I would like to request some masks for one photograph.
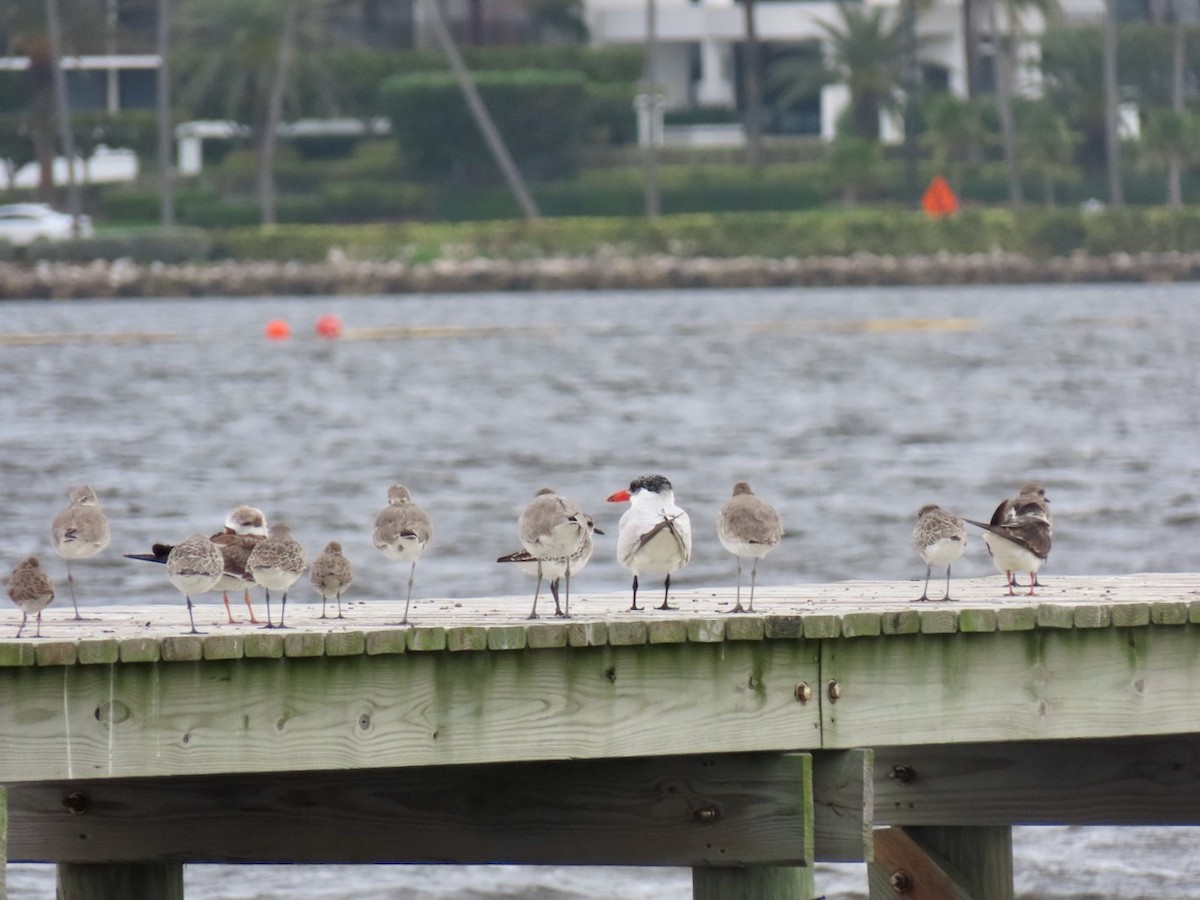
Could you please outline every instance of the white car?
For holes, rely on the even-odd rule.
[[[6,240],[15,246],[27,246],[37,239],[60,240],[73,238],[72,219],[69,214],[58,212],[45,203],[19,203],[0,206],[0,240]],[[82,214],[79,218],[79,237],[89,237],[93,235],[93,227],[89,217]]]

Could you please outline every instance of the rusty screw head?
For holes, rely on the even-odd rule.
[[[794,691],[794,695],[798,702],[805,704],[809,702],[812,698],[813,693],[812,688],[807,682],[802,682],[797,684]]]
[[[896,892],[901,894],[910,892],[913,887],[912,877],[906,872],[902,870],[898,870],[890,876],[889,881],[892,887]]]
[[[830,702],[835,703],[841,698],[841,689],[836,679],[832,679],[828,682],[827,691]]]
[[[89,800],[87,796],[80,792],[74,792],[64,797],[62,802],[64,807],[73,815],[81,815],[87,811],[89,804]]]

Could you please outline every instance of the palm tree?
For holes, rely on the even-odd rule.
[[[1074,164],[1076,151],[1083,136],[1070,128],[1064,115],[1050,103],[1043,100],[1025,104],[1019,117],[1018,141],[1022,156],[1031,170],[1041,178],[1043,189],[1043,199],[1047,208],[1054,208],[1056,204],[1054,189],[1055,181],[1069,176],[1077,171]]]
[[[923,114],[925,125],[923,142],[930,152],[937,172],[944,172],[953,189],[961,193],[963,165],[976,158],[980,149],[987,137],[987,132],[977,103],[959,98],[949,93],[941,93],[932,98],[925,104]]]
[[[820,23],[828,41],[829,65],[833,71],[848,87],[851,98],[850,126],[854,135],[878,141],[880,112],[896,112],[899,108],[899,88],[904,82],[904,66],[907,57],[903,18],[898,18],[891,22],[884,21],[888,11],[881,7],[864,8],[859,5],[839,0],[839,8],[842,18],[840,24]]]
[[[745,84],[747,123],[747,162],[752,169],[759,170],[762,165],[762,125],[763,107],[760,71],[761,61],[760,47],[756,24],[756,0],[742,0],[744,12],[745,44]]]
[[[257,186],[262,224],[271,226],[276,220],[274,177],[277,134],[288,95],[303,68],[311,75],[317,56],[313,51],[327,43],[324,15],[331,0],[208,0],[185,6],[181,23],[181,48],[186,45],[189,52],[176,54],[182,87],[182,99],[191,104],[216,103],[228,118],[248,120],[257,160]]]
[[[1200,155],[1197,151],[1200,146],[1200,122],[1194,114],[1160,107],[1149,110],[1141,141],[1143,155],[1148,161],[1160,163],[1167,169],[1168,205],[1177,209],[1182,207],[1182,172],[1186,166],[1195,163]]]
[[[38,200],[51,203],[54,195],[53,162],[55,157],[56,105],[54,89],[56,62],[52,46],[48,14],[52,14],[44,0],[5,0],[0,6],[0,30],[7,36],[10,49],[29,58],[28,77],[32,140],[34,155],[39,167]],[[97,29],[94,19],[95,5],[76,2],[64,2],[58,18],[63,24],[63,43],[70,47],[74,35],[95,33]]]
[[[1106,155],[1111,205],[1118,208],[1124,205],[1123,186],[1121,176],[1118,81],[1117,67],[1116,0],[1105,0],[1105,11],[1103,27],[1103,67]]]
[[[157,150],[160,185],[160,223],[165,228],[172,228],[175,224],[175,186],[171,131],[172,111],[170,92],[170,33],[172,21],[171,0],[158,0],[157,13],[157,46],[159,57],[159,66],[156,79],[157,133]]]

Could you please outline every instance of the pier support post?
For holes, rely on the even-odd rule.
[[[7,789],[0,785],[0,900],[7,900],[6,874],[7,866],[7,832],[8,816]]]
[[[806,900],[815,896],[813,872],[812,867],[728,867],[693,868],[693,900]]]
[[[911,826],[875,830],[875,860],[868,865],[869,900],[1014,900],[1011,826],[973,826],[969,827]]]
[[[138,863],[60,863],[57,868],[57,900],[183,900],[183,863],[169,861]]]

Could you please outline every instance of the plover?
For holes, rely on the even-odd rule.
[[[416,564],[432,537],[432,526],[429,516],[414,502],[408,489],[404,485],[395,484],[388,488],[388,504],[376,517],[373,533],[373,543],[389,560],[410,562],[405,609],[400,625],[407,624]]]
[[[224,570],[224,562],[220,550],[207,536],[198,533],[191,535],[171,549],[166,562],[167,574],[172,583],[185,597],[189,618],[191,635],[200,633],[195,626],[191,596],[212,590],[221,578]]]
[[[20,608],[23,614],[21,623],[14,637],[19,638],[25,626],[30,613],[36,614],[36,630],[35,637],[40,637],[40,630],[42,611],[54,600],[54,587],[50,578],[41,567],[38,558],[29,556],[18,564],[12,571],[8,581],[7,594],[10,600]]]
[[[662,610],[671,609],[668,602],[671,574],[687,564],[691,554],[691,529],[688,514],[676,505],[671,481],[661,475],[646,475],[634,479],[628,487],[607,497],[608,502],[631,502],[630,508],[620,517],[616,559],[633,573],[633,600],[630,610],[637,610],[638,574],[665,574],[664,603],[657,608]]]
[[[290,528],[286,524],[277,523],[269,527],[268,537],[257,544],[251,552],[247,560],[247,571],[256,583],[264,587],[267,611],[267,628],[277,627],[285,628],[287,591],[303,573],[306,566],[305,550],[292,536]],[[278,626],[272,624],[270,609],[270,593],[272,589],[282,592],[280,620]]]
[[[591,536],[595,525],[578,505],[547,488],[541,488],[518,518],[518,535],[526,554],[536,565],[537,582],[530,619],[537,619],[537,604],[543,578],[550,580],[552,595],[555,599],[556,615],[569,617],[570,581],[572,575],[585,565],[592,552]],[[565,612],[559,604],[557,585],[560,577],[565,578]],[[497,561],[527,562],[525,559],[512,559],[512,554]]]
[[[773,507],[754,494],[749,484],[741,480],[734,485],[732,495],[719,512],[717,520],[717,532],[720,543],[737,558],[737,586],[736,603],[732,612],[752,611],[756,579],[757,563],[781,541],[784,532],[780,515]],[[743,608],[740,599],[740,588],[743,557],[753,557],[750,595],[748,609]]]
[[[943,600],[951,600],[950,591],[951,564],[963,555],[967,541],[964,520],[934,504],[927,504],[919,510],[912,537],[914,546],[920,557],[927,564],[926,583],[920,601],[928,601],[927,591],[933,565],[946,567],[946,591]]]
[[[309,579],[322,598],[322,619],[326,618],[326,603],[329,596],[336,596],[338,609],[337,619],[344,618],[340,603],[340,596],[353,580],[351,565],[348,559],[344,556],[341,544],[336,541],[329,541],[324,550],[310,566]]]
[[[1005,576],[1008,593],[1012,596],[1016,572],[1023,571],[1030,574],[1029,595],[1033,596],[1038,585],[1037,572],[1047,559],[1051,548],[1052,530],[1052,519],[1044,489],[1039,483],[1031,482],[1023,487],[1016,498],[1003,501],[995,510],[991,522],[985,523],[967,519],[968,523],[984,529],[984,540],[996,568]]]
[[[111,534],[109,523],[92,488],[86,485],[70,488],[68,493],[69,505],[54,517],[51,528],[53,545],[58,554],[66,560],[68,582],[76,621],[84,618],[79,614],[71,565],[72,560],[89,558],[98,554],[108,546]]]

